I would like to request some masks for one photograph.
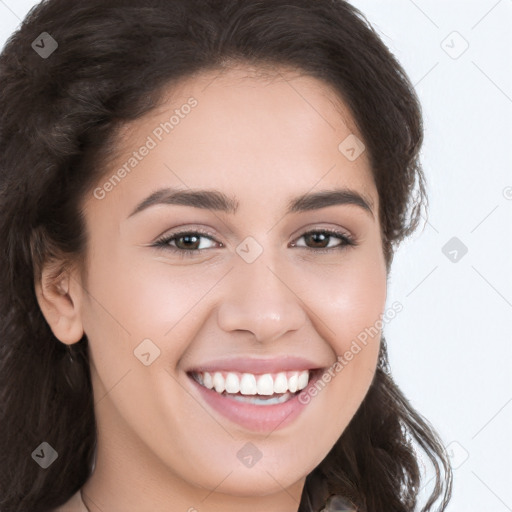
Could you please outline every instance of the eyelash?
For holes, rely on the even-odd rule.
[[[169,242],[185,236],[191,236],[199,235],[214,241],[213,235],[210,233],[199,231],[181,231],[183,232],[172,233],[158,239],[152,246],[165,250],[170,250],[171,252],[179,254],[180,257],[192,257],[207,249],[179,249],[169,245]],[[305,246],[300,246],[303,248],[316,253],[325,254],[332,252],[334,250],[342,250],[350,246],[356,246],[357,244],[355,240],[350,236],[338,231],[329,229],[320,229],[306,232],[299,237],[299,239],[311,234],[322,234],[340,239],[342,243],[334,247],[317,249]]]

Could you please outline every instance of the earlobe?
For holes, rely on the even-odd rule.
[[[54,335],[62,342],[69,345],[78,342],[84,334],[80,308],[82,296],[82,289],[79,282],[67,271],[63,273],[56,279],[55,274],[50,266],[45,266],[41,273],[40,279],[35,281],[35,290],[37,299],[41,310]]]

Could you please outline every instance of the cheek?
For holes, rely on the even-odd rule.
[[[160,338],[177,322],[184,317],[192,305],[194,299],[198,300],[207,290],[207,284],[197,266],[173,266],[154,260],[152,256],[137,257],[137,251],[129,250],[115,252],[114,248],[109,259],[98,257],[90,261],[90,266],[88,286],[92,297],[91,305],[95,312],[110,321],[113,326],[121,327],[123,332],[149,337],[153,335]],[[92,326],[99,320],[95,317]]]
[[[298,293],[312,312],[310,318],[317,321],[317,328],[339,356],[349,349],[353,340],[364,337],[359,335],[377,324],[383,314],[386,300],[387,288],[385,261],[381,252],[377,250],[377,243],[374,250],[351,249],[345,254],[341,255],[337,264],[315,265],[304,266],[296,280]]]
[[[386,299],[386,271],[384,258],[379,252],[354,251],[351,255],[346,257],[341,265],[325,267],[320,274],[318,270],[302,276],[304,282],[315,283],[323,282],[322,286],[310,285],[299,293],[309,298],[307,304],[313,312],[309,317],[316,320],[315,328],[320,332],[331,348],[333,365],[324,374],[310,398],[315,402],[324,418],[324,424],[331,440],[336,439],[346,427],[364,398],[372,381],[377,364],[380,345],[382,322]],[[321,397],[317,402],[316,396]]]
[[[161,353],[153,366],[158,367],[165,361],[170,366],[180,358],[205,320],[199,316],[204,300],[212,286],[225,272],[225,268],[211,268],[206,270],[200,265],[172,266],[161,261],[155,261],[153,257],[140,258],[137,250],[117,253],[113,247],[109,258],[96,257],[91,260],[87,286],[89,300],[84,315],[84,329],[89,339],[93,361],[99,372],[104,374],[105,379],[114,381],[129,368],[138,368],[140,363],[133,354],[144,340],[149,338]]]

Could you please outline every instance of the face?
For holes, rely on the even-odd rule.
[[[233,497],[285,495],[285,500],[299,499],[306,475],[322,460],[346,428],[365,395],[374,375],[381,336],[376,336],[349,359],[347,355],[360,333],[377,322],[386,304],[386,274],[378,213],[379,200],[366,152],[360,154],[353,137],[363,140],[346,108],[325,83],[284,70],[272,79],[254,75],[246,68],[234,68],[221,74],[208,72],[175,86],[160,108],[126,126],[120,139],[121,151],[84,203],[88,239],[87,268],[81,279],[80,320],[89,342],[96,415],[99,433],[96,473],[128,495],[140,481],[163,495],[170,482],[176,496],[208,495],[203,507]]]

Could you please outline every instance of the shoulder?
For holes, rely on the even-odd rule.
[[[53,512],[88,512],[82,499],[80,489],[64,504],[53,510]]]

